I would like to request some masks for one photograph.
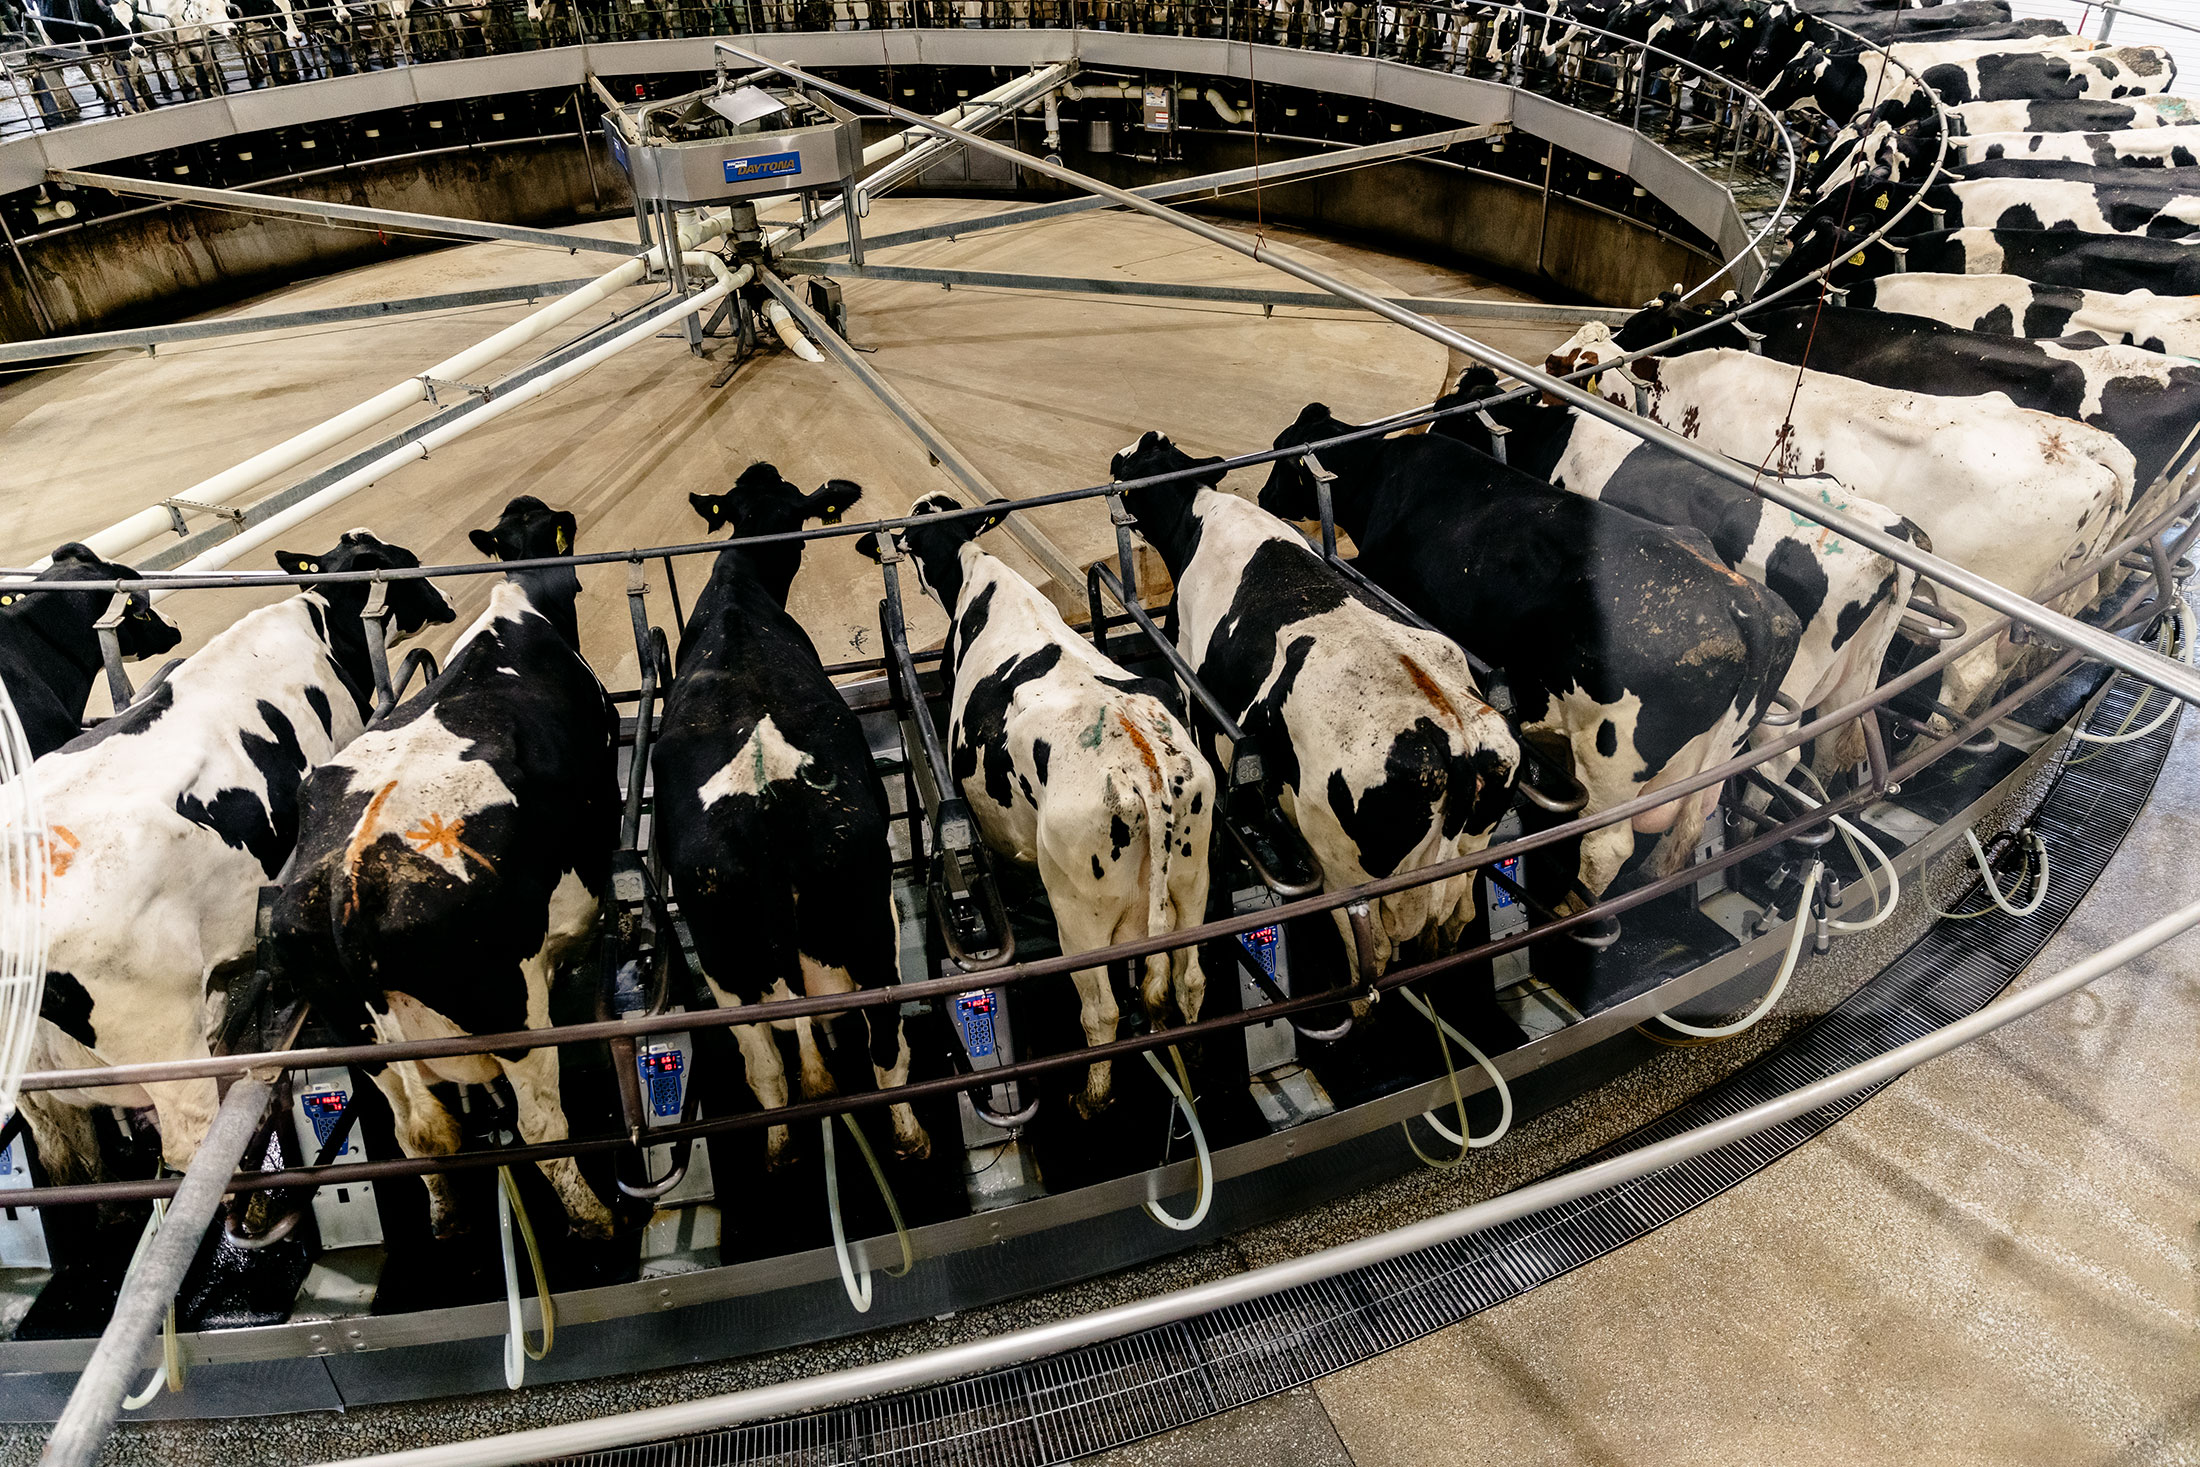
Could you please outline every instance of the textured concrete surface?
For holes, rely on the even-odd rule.
[[[1155,427],[1202,453],[1261,449],[1316,396],[1348,416],[1372,417],[1430,401],[1445,379],[1445,349],[1358,312],[1154,302],[856,281],[846,287],[853,339],[878,350],[868,360],[1011,498],[1104,483],[1111,453]],[[901,512],[918,495],[956,485],[844,369],[770,352],[713,392],[714,362],[693,360],[670,334],[607,361],[567,386],[393,474],[284,537],[281,548],[323,550],[344,530],[364,524],[434,564],[479,560],[465,537],[521,492],[577,512],[583,551],[706,539],[686,496],[722,488],[752,460],[769,460],[806,489],[837,475],[867,488],[857,519]],[[0,565],[18,565],[174,494],[486,337],[527,310],[516,304],[271,336],[219,339],[0,380]],[[1104,213],[891,251],[897,262],[1237,285],[1295,284],[1283,276],[1140,215]],[[240,309],[265,313],[591,274],[610,261],[492,243],[399,259],[277,291]],[[843,539],[811,547],[790,603],[829,660],[877,655],[878,573]],[[1271,241],[1321,254],[1329,268],[1370,289],[1520,297],[1474,276],[1270,230]],[[609,684],[632,687],[637,670],[619,565],[584,572],[583,644]],[[1079,564],[1113,552],[1105,508],[1080,503],[1039,512],[1041,527]],[[189,651],[273,592],[217,591],[169,598]],[[869,223],[873,232],[982,210],[965,201],[880,199]],[[488,579],[446,580],[459,621],[422,641],[439,653],[486,603]],[[489,380],[611,315],[606,305],[479,374]],[[426,414],[417,408],[310,464],[332,462]],[[945,625],[922,597],[910,597],[912,629],[921,646]],[[1506,332],[1506,345],[1535,353],[1565,332]],[[234,497],[244,504],[306,475],[302,468]],[[693,558],[680,567],[689,604],[708,568]],[[272,546],[239,559],[237,569],[273,569]],[[988,545],[1030,570],[1004,533]],[[634,288],[610,304],[633,311],[649,294]],[[656,597],[652,615],[670,629],[671,609]],[[632,224],[586,226],[606,236]]]

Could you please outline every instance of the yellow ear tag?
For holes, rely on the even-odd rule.
[[[556,534],[556,553],[562,555],[568,552],[568,537],[566,531],[561,527]]]
[[[1753,18],[1749,17],[1745,17],[1742,23],[1743,29],[1753,29],[1754,23]]]
[[[0,597],[0,606],[12,605],[17,598],[12,595]]]
[[[1850,262],[1852,265],[1861,266],[1865,264],[1865,254],[1861,251],[1852,256]]]
[[[1889,206],[1889,194],[1883,193],[1876,198],[1874,206],[1876,210],[1885,211]]]
[[[1811,164],[1816,164],[1819,160],[1819,151],[1813,150],[1806,156],[1806,163]]]

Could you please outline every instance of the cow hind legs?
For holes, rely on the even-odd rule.
[[[1113,1042],[1121,1015],[1105,968],[1078,969],[1072,976],[1080,998],[1080,1022],[1089,1047]],[[1112,1103],[1112,1062],[1102,1061],[1088,1066],[1086,1086],[1071,1102],[1081,1118],[1091,1120]]]
[[[766,1024],[736,1025],[734,1035],[743,1059],[746,1080],[759,1105],[768,1111],[782,1109],[788,1104],[789,1096],[785,1067],[771,1026]],[[781,1124],[767,1128],[766,1139],[767,1166],[777,1168],[786,1160],[789,1141],[789,1129]]]
[[[871,1053],[874,1079],[880,1091],[897,1089],[907,1083],[910,1075],[912,1052],[905,1030],[897,1015],[890,1015],[888,1010],[871,1010],[862,1015],[872,1037]],[[895,1154],[903,1160],[923,1160],[931,1154],[931,1141],[909,1104],[901,1101],[889,1107]],[[880,1053],[889,1039],[893,1049],[886,1063],[880,1063]]]
[[[391,1107],[398,1145],[407,1158],[438,1157],[457,1154],[463,1142],[458,1122],[431,1091],[427,1080],[412,1063],[396,1063],[372,1076]],[[431,1231],[438,1240],[448,1240],[465,1230],[448,1176],[432,1172],[422,1176],[429,1198]]]
[[[546,1048],[533,1050],[514,1060],[499,1057],[497,1061],[515,1095],[520,1136],[531,1146],[567,1140],[569,1127],[559,1099],[557,1050]],[[538,1162],[540,1170],[556,1191],[576,1232],[589,1238],[609,1238],[615,1229],[611,1213],[584,1178],[575,1159],[567,1157]]]

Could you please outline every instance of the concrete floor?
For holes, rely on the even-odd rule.
[[[1260,449],[1315,397],[1349,417],[1371,417],[1427,402],[1445,385],[1446,350],[1362,313],[1154,302],[863,282],[847,286],[854,340],[878,350],[869,360],[1012,498],[1104,483],[1111,454],[1151,427],[1169,432],[1196,453]],[[716,369],[669,336],[608,361],[568,386],[388,477],[287,536],[283,548],[319,551],[359,524],[437,564],[479,560],[464,537],[521,492],[577,512],[584,551],[704,539],[686,495],[722,488],[751,461],[769,460],[806,489],[837,475],[866,486],[860,519],[901,512],[919,494],[956,486],[846,371],[777,352],[746,365],[725,389],[708,388]],[[499,330],[527,309],[515,304],[330,329],[208,342],[0,380],[0,565],[19,565],[191,485]],[[1276,273],[1139,215],[1101,213],[891,251],[895,262],[1235,285],[1294,284]],[[240,310],[287,310],[590,274],[608,262],[490,243],[407,257],[275,291]],[[812,548],[790,602],[829,661],[876,654],[879,573],[839,539]],[[1270,229],[1270,239],[1319,257],[1350,282],[1395,293],[1521,296],[1464,273]],[[632,687],[637,672],[619,566],[584,572],[583,643],[609,685]],[[1080,503],[1038,512],[1039,525],[1078,565],[1113,553],[1105,508]],[[163,603],[186,632],[185,653],[273,592],[194,592]],[[967,201],[880,199],[868,224],[872,233],[986,210]],[[445,581],[460,621],[424,642],[440,652],[486,603],[488,580]],[[1500,345],[1537,355],[1566,333],[1536,328],[1491,334]],[[610,314],[608,306],[501,362],[490,378]],[[316,461],[332,461],[426,413],[418,409]],[[923,603],[911,615],[920,646],[945,624]],[[690,600],[708,568],[697,559],[681,567]],[[237,497],[246,502],[305,475],[300,470]],[[269,549],[240,559],[237,569],[273,569]],[[1004,533],[988,543],[1030,570]],[[633,310],[647,293],[630,289],[612,304]],[[661,598],[652,613],[673,632]]]
[[[1401,1467],[1480,1461],[1526,1464],[1845,1463],[2186,1464],[2200,1461],[2200,1061],[2200,934],[2187,934],[2076,996],[1912,1073],[1769,1172],[1624,1249],[1499,1308],[1295,1392],[1095,1460],[1111,1467],[1289,1463]],[[2100,882],[2025,980],[2053,973],[2194,896],[2192,853],[2200,842],[2200,727],[2191,719],[2146,813]]]

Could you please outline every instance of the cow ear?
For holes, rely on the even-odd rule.
[[[882,560],[879,532],[873,531],[858,537],[855,542],[855,550],[861,556],[876,563]]]
[[[316,573],[321,569],[318,557],[277,550],[274,555],[277,565],[286,575],[303,575]]]
[[[553,514],[554,538],[554,554],[562,556],[572,554],[577,541],[577,520],[575,515],[567,510]]]
[[[1010,511],[1004,508],[983,516],[970,523],[970,534],[972,539],[996,528],[1007,521],[1010,516]],[[988,503],[1005,506],[1010,502],[1005,499],[996,499]]]
[[[692,508],[704,521],[708,530],[714,532],[726,523],[723,498],[716,496],[709,496],[692,493],[688,496]]]
[[[1306,425],[1328,418],[1331,414],[1326,404],[1319,402],[1311,402],[1303,409],[1296,420],[1299,425]]]
[[[481,554],[491,559],[500,559],[498,543],[492,531],[477,529],[469,533],[469,541]]]

